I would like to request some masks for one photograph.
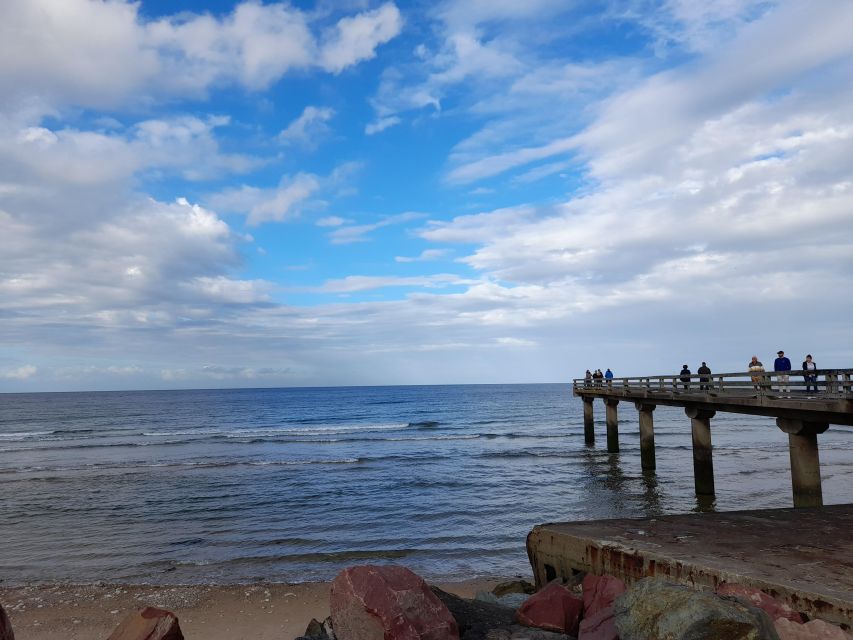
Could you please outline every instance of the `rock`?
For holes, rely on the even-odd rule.
[[[788,605],[757,589],[741,585],[730,583],[723,583],[717,587],[716,592],[720,595],[739,597],[743,599],[753,606],[757,607],[763,610],[774,620],[781,618],[785,618],[796,623],[803,623],[804,619],[800,613],[795,611]]]
[[[0,606],[0,640],[14,640],[14,635],[10,621],[2,606]]]
[[[458,640],[459,636],[456,622],[448,609],[419,576],[402,566],[359,565],[344,569],[332,582],[330,593],[330,604],[332,623],[337,636],[346,640]]]
[[[524,594],[531,595],[535,593],[535,588],[533,584],[524,580],[514,580],[500,583],[493,588],[492,593],[498,598],[511,593]]]
[[[615,598],[625,592],[626,588],[625,584],[622,580],[610,575],[597,576],[592,574],[586,574],[582,581],[582,587],[584,611],[584,617],[594,616],[598,611],[611,607]]]
[[[749,605],[737,598],[722,596],[709,592],[695,591],[685,586],[668,583],[656,578],[645,578],[634,584],[632,588],[617,598],[613,606],[616,628],[622,640],[779,640],[773,624],[766,612]]]
[[[578,640],[619,640],[619,635],[616,629],[613,608],[611,606],[599,610],[590,617],[584,617],[579,626]]]
[[[333,640],[334,636],[328,632],[331,631],[330,620],[328,617],[325,623],[321,623],[315,619],[312,619],[309,623],[303,636],[296,638],[296,640]]]
[[[812,620],[804,624],[799,624],[786,618],[780,618],[775,621],[775,627],[780,639],[781,640],[853,640],[853,636],[845,632],[840,628],[818,619]]]
[[[571,593],[557,582],[551,582],[527,600],[516,613],[516,620],[523,625],[576,636],[578,631],[578,627],[583,610],[583,601]]]
[[[514,610],[497,604],[475,600],[467,600],[443,591],[433,585],[432,591],[447,608],[455,619],[462,640],[482,640],[486,638],[490,630],[502,629],[509,630],[514,621]]]
[[[184,640],[179,625],[178,619],[172,612],[154,607],[146,607],[140,611],[129,614],[118,626],[109,637],[108,640]]]
[[[521,607],[529,597],[526,593],[510,592],[498,597],[493,592],[481,591],[477,591],[474,600],[507,607],[514,611]]]
[[[572,636],[547,631],[518,625],[513,625],[510,627],[491,630],[485,635],[485,640],[575,640]]]

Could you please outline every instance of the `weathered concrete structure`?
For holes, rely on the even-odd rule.
[[[695,490],[698,497],[711,497],[715,495],[711,433],[711,421],[717,412],[730,412],[775,417],[778,427],[788,434],[794,507],[822,506],[822,494],[817,436],[827,430],[830,424],[853,425],[853,369],[811,371],[818,379],[819,391],[806,392],[804,372],[790,372],[792,379],[783,392],[773,389],[773,374],[733,373],[702,376],[694,375],[686,382],[681,375],[614,379],[605,383],[574,379],[573,393],[583,400],[585,441],[589,446],[595,442],[593,400],[601,397],[606,407],[607,451],[613,453],[619,452],[619,424],[617,408],[621,400],[633,402],[639,414],[642,468],[646,470],[655,469],[653,412],[657,405],[682,406],[691,421]]]
[[[778,509],[717,513],[703,513],[645,518],[545,524],[535,527],[528,536],[527,548],[537,585],[541,586],[556,578],[568,578],[580,571],[613,575],[629,583],[647,576],[656,576],[696,588],[713,590],[722,582],[735,583],[759,589],[788,604],[795,610],[849,628],[853,625],[853,511],[853,505],[834,505],[815,509]]]

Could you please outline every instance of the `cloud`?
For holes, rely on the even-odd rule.
[[[327,293],[351,293],[393,287],[421,287],[432,288],[462,284],[467,282],[452,274],[434,274],[436,275],[403,277],[395,276],[348,276],[342,279],[327,280],[318,290]]]
[[[24,380],[33,376],[37,373],[38,369],[32,365],[24,365],[14,369],[10,369],[0,372],[0,377],[8,379]]]
[[[365,126],[365,133],[368,135],[373,135],[398,124],[403,120],[396,116],[389,116],[387,117],[379,118],[373,122],[370,123]]]
[[[436,260],[441,258],[448,254],[448,250],[444,249],[424,249],[419,255],[414,257],[398,256],[395,257],[395,261],[401,263],[423,262]]]
[[[372,59],[378,46],[387,42],[399,34],[402,28],[402,17],[394,3],[387,3],[374,10],[365,12],[355,16],[340,19],[334,29],[327,35],[320,54],[320,63],[324,69],[338,74],[345,68],[362,61]]]
[[[218,86],[237,84],[251,90],[264,89],[292,70],[324,69],[336,73],[375,55],[376,48],[396,36],[402,27],[399,11],[391,2],[378,9],[340,18],[320,39],[321,26],[312,24],[313,16],[285,3],[241,2],[223,16],[185,12],[151,20],[139,14],[140,4],[118,0],[100,3],[87,0],[11,0],[0,4],[0,23],[5,25],[0,52],[0,103],[21,108],[40,103],[43,109],[72,105],[87,107],[113,107],[137,100],[163,99],[170,96],[197,97]]]
[[[391,216],[386,216],[374,223],[354,225],[341,226],[330,233],[329,237],[332,244],[347,244],[368,241],[367,235],[376,230],[388,226],[403,223],[422,218],[424,214],[413,212],[407,212]]]
[[[326,107],[307,106],[299,117],[292,122],[278,134],[278,140],[286,144],[295,144],[310,148],[314,148],[320,138],[328,133],[329,128],[326,124],[335,114],[333,109]]]
[[[320,218],[315,222],[316,226],[323,227],[337,227],[345,224],[351,221],[337,216],[327,216],[329,217]]]
[[[268,222],[281,222],[299,216],[301,205],[321,188],[321,179],[313,174],[299,173],[293,176],[283,176],[277,187],[267,189],[246,185],[236,188],[229,188],[209,197],[208,202],[215,209],[245,214],[249,225],[258,225]]]

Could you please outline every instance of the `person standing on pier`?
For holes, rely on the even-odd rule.
[[[706,362],[703,361],[697,371],[700,376],[699,380],[700,382],[700,390],[710,390],[711,374],[711,369],[707,366]]]
[[[753,355],[748,367],[748,371],[754,375],[750,376],[754,386],[754,390],[759,390],[763,382],[764,376],[762,374],[765,370],[762,362],[758,360],[757,356]]]
[[[777,376],[779,388],[779,392],[787,394],[790,392],[789,385],[789,375],[787,372],[791,371],[791,364],[789,359],[784,355],[784,351],[781,350],[777,352],[777,357],[774,362],[774,372],[780,372]]]
[[[608,368],[607,367],[606,373],[605,371],[604,377],[607,381],[607,385],[608,387],[612,387],[612,382],[614,375],[612,371]]]
[[[592,385],[592,376],[591,371],[587,369],[585,373],[584,382],[584,386],[587,387],[591,387]]]
[[[804,377],[806,385],[806,392],[807,394],[813,386],[814,392],[818,392],[817,381],[817,375],[806,373]],[[807,372],[817,370],[816,364],[813,360],[812,355],[808,354],[802,364],[802,370]]]
[[[680,372],[680,379],[683,384],[683,388],[686,390],[689,389],[691,377],[691,372],[687,365],[688,364],[684,364],[682,369]]]

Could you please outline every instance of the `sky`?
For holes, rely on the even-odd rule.
[[[834,0],[786,1],[730,0],[508,0],[237,2],[226,0],[3,0],[0,4],[0,392],[35,391],[407,384],[565,382],[591,368],[611,368],[617,376],[669,374],[706,360],[714,372],[743,371],[753,353],[767,364],[784,348],[796,366],[810,352],[820,368],[853,367],[853,3]]]

